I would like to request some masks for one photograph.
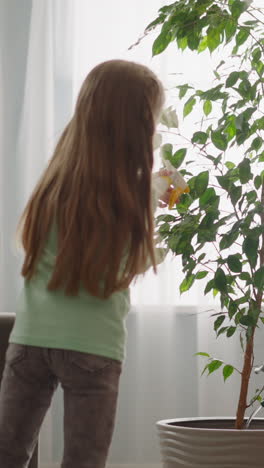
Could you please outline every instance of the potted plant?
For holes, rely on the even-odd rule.
[[[195,53],[222,51],[222,56],[214,71],[216,83],[207,90],[195,89],[192,83],[178,83],[179,98],[183,103],[183,118],[187,118],[198,107],[201,116],[199,127],[190,135],[182,135],[178,128],[178,119],[173,106],[166,110],[161,118],[163,141],[160,145],[162,158],[170,161],[186,179],[191,192],[182,195],[179,202],[172,211],[157,217],[157,229],[166,248],[181,258],[185,277],[180,286],[180,292],[189,291],[194,283],[204,281],[204,294],[212,294],[221,301],[211,319],[216,335],[224,335],[228,340],[236,334],[240,335],[242,358],[242,368],[237,370],[231,363],[224,363],[204,352],[198,353],[207,359],[203,372],[211,373],[222,370],[224,381],[235,372],[240,372],[241,382],[235,418],[195,418],[191,420],[178,419],[157,422],[165,468],[194,467],[246,467],[254,468],[263,466],[264,421],[260,418],[256,419],[246,428],[245,412],[262,398],[262,389],[249,397],[249,384],[254,366],[254,338],[256,329],[264,324],[264,315],[262,310],[264,286],[264,154],[263,140],[264,120],[264,10],[255,7],[253,0],[178,0],[159,9],[158,17],[146,28],[145,35],[159,28],[159,33],[153,44],[153,56],[162,53],[170,43],[182,51],[189,49]],[[170,143],[164,143],[164,132],[170,134],[174,135]],[[197,160],[206,162],[205,168],[199,172]]]

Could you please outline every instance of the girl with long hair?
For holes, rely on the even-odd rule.
[[[35,188],[24,210],[18,228],[18,234],[25,253],[22,271],[24,283],[17,305],[17,313],[8,348],[0,395],[0,466],[4,468],[26,468],[35,446],[41,425],[58,383],[62,386],[64,394],[64,453],[61,468],[104,468],[113,433],[120,376],[125,353],[126,330],[125,319],[129,309],[129,285],[134,278],[151,264],[156,272],[156,259],[154,241],[152,179],[153,155],[153,138],[157,121],[163,105],[164,95],[162,85],[153,72],[145,66],[122,60],[113,60],[99,64],[87,76],[80,90],[74,114],[58,141],[53,156]]]

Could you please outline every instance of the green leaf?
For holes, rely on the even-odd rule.
[[[163,52],[167,47],[171,41],[172,39],[172,33],[169,31],[165,31],[161,32],[154,42],[152,48],[152,55],[155,56]]]
[[[173,147],[172,144],[168,143],[165,143],[161,148],[161,156],[163,160],[170,160],[170,159],[172,156],[172,151]]]
[[[202,222],[201,224],[198,231],[197,242],[201,244],[205,243],[206,242],[211,242],[216,240],[216,227],[213,223],[213,219],[209,221],[208,218],[212,218],[210,213],[206,215],[203,221],[205,221],[203,226]],[[210,227],[205,226],[206,222],[207,223],[211,226]]]
[[[196,273],[196,279],[201,279],[205,278],[208,274],[208,271],[198,271],[200,272]]]
[[[256,70],[258,74],[262,77],[264,70],[264,66],[263,61],[259,61],[259,62],[256,67]]]
[[[247,282],[247,283],[251,283],[251,277],[249,273],[247,272],[242,272],[239,276],[240,279]]]
[[[203,52],[208,46],[208,40],[207,36],[204,36],[200,42],[197,50],[198,52],[199,53]]]
[[[234,0],[231,6],[231,10],[232,16],[236,19],[238,19],[243,12],[247,9],[247,5],[245,1],[238,0]]]
[[[193,273],[185,278],[184,279],[180,285],[180,293],[181,293],[185,292],[189,290],[193,284],[195,279],[195,275]]]
[[[225,320],[225,316],[220,316],[215,320],[214,325],[214,330],[217,331]]]
[[[223,60],[221,60],[216,69],[216,70],[220,70],[218,69],[223,66],[226,62]]]
[[[223,327],[217,332],[217,338],[222,334],[224,334],[228,328],[227,326]]]
[[[226,163],[225,161],[225,165],[228,169],[232,169],[237,166],[233,163],[234,162],[228,161]]]
[[[255,62],[259,62],[259,61],[261,57],[261,51],[259,47],[257,48],[252,51],[253,61]]]
[[[238,325],[240,323],[240,319],[244,314],[245,310],[243,308],[243,311],[239,310],[236,314],[234,320],[236,325]]]
[[[254,284],[259,290],[263,290],[264,288],[264,266],[262,266],[255,272],[254,279]]]
[[[171,105],[169,108],[165,109],[162,113],[160,120],[161,123],[169,128],[178,128],[179,124],[177,115],[175,110],[174,110]]]
[[[208,137],[207,133],[200,131],[194,133],[191,141],[193,142],[191,143],[205,144],[208,138]]]
[[[242,113],[237,116],[235,120],[235,123],[236,129],[243,131],[244,126],[245,122],[245,115],[243,111]]]
[[[254,190],[252,190],[246,194],[246,196],[248,204],[254,203],[256,200],[257,196],[257,192]]]
[[[239,305],[244,304],[249,302],[249,297],[246,295],[243,296],[238,299],[236,299],[236,303]]]
[[[226,21],[225,26],[225,30],[226,38],[227,42],[229,42],[235,34],[237,30],[237,26],[236,22],[232,17]]]
[[[211,134],[212,143],[213,143],[215,147],[223,151],[225,151],[227,148],[228,144],[227,139],[225,135],[219,131],[212,131]]]
[[[186,35],[185,37],[177,38],[177,42],[179,49],[183,50],[182,51],[186,49],[188,45],[188,39]]]
[[[239,46],[241,45],[248,39],[249,35],[250,34],[248,29],[246,28],[241,28],[237,35],[236,36],[236,45]]]
[[[188,47],[192,50],[197,50],[199,46],[200,40],[200,36],[193,30],[192,32],[187,35],[187,39]]]
[[[205,252],[204,254],[203,252],[198,258],[198,262],[201,262],[206,256]]]
[[[165,232],[168,233],[170,230],[170,225],[167,223],[163,223],[159,228],[159,233],[161,233],[161,234]]]
[[[226,81],[226,82],[225,86],[228,87],[226,88],[234,86],[239,78],[239,72],[238,72],[234,71],[236,72],[232,72],[228,77]]]
[[[205,115],[207,116],[211,113],[212,109],[212,102],[210,100],[206,100],[203,105],[203,110]]]
[[[182,194],[180,198],[180,200],[176,207],[179,214],[182,214],[187,212],[189,207],[190,207],[193,202],[193,200],[190,194]]]
[[[258,24],[259,23],[255,20],[247,20],[249,21],[244,21],[243,23],[244,25],[253,26]]]
[[[216,100],[225,98],[226,96],[226,94],[220,91],[222,90],[223,84],[220,84],[215,87],[208,90],[204,92],[201,91],[196,93],[201,99],[206,100],[216,101]]]
[[[215,76],[219,81],[221,78],[220,74],[215,70],[213,72]]]
[[[242,193],[242,188],[241,186],[237,186],[233,185],[230,192],[230,196],[232,204],[235,206],[238,201],[239,200],[240,200]]]
[[[258,158],[259,162],[264,162],[264,150],[259,156]]]
[[[257,151],[262,147],[263,143],[263,139],[261,137],[257,137],[252,141],[251,148],[256,151]]]
[[[179,89],[179,98],[182,99],[186,94],[188,90],[189,89],[193,88],[187,84],[183,84],[185,85],[180,85],[176,87]]]
[[[208,368],[209,363],[208,365],[207,363],[203,370],[201,374],[201,377],[203,375]]]
[[[227,136],[228,141],[231,141],[236,135],[237,131],[235,123],[235,117],[232,121],[230,117],[230,120],[226,126],[224,130],[224,131]]]
[[[239,258],[238,254],[232,254],[234,255],[229,255],[227,259],[227,263],[231,271],[238,273],[240,273],[242,270],[242,263]]]
[[[238,55],[238,46],[234,46],[232,50],[231,55],[235,56]]]
[[[221,41],[221,37],[219,32],[217,28],[213,28],[209,27],[207,31],[207,41],[210,52],[212,52],[220,45]]]
[[[212,373],[221,367],[223,363],[222,361],[218,360],[214,360],[209,364],[208,365],[208,369],[210,375]]]
[[[146,27],[146,31],[153,29],[159,24],[162,24],[166,18],[166,15],[164,14],[160,14],[159,17],[158,17],[154,20]]]
[[[251,119],[252,115],[256,112],[257,108],[255,107],[251,107],[249,108],[248,108],[244,111],[243,112],[244,117],[247,122]]]
[[[245,238],[242,248],[243,248],[243,251],[246,255],[252,267],[255,267],[257,262],[258,253],[259,239],[257,239],[249,236]]]
[[[218,217],[219,213],[216,209],[216,211],[211,210],[207,212],[200,222],[199,230],[213,230],[215,221]]]
[[[215,288],[219,290],[221,292],[226,292],[227,290],[227,279],[225,274],[222,268],[218,268],[216,271],[214,278],[214,280]]]
[[[230,319],[232,319],[232,318],[236,312],[238,308],[237,304],[232,300],[230,300],[228,307],[228,314]]]
[[[225,365],[223,369],[223,371],[224,381],[231,376],[234,370],[234,367],[230,365]]]
[[[243,98],[250,99],[251,97],[250,93],[251,91],[251,85],[249,80],[248,79],[244,79],[239,85],[238,89],[237,89],[240,94]]]
[[[220,246],[220,250],[223,250],[229,248],[236,240],[239,234],[238,232],[231,232],[231,233],[223,235],[219,245]]]
[[[159,13],[165,14],[167,17],[169,13],[171,13],[174,8],[174,4],[172,3],[173,4],[166,5],[160,8],[159,9]]]
[[[230,179],[226,176],[218,176],[216,177],[219,184],[224,190],[229,191],[230,189],[230,187],[232,183]]]
[[[240,182],[243,184],[247,183],[253,177],[251,171],[250,159],[246,158],[238,165]]]
[[[258,190],[261,186],[262,184],[262,180],[261,176],[257,175],[254,180],[254,184],[256,189]]]
[[[204,193],[207,188],[209,179],[209,172],[207,171],[206,171],[199,173],[195,180],[195,190],[198,196],[200,197]]]
[[[253,317],[249,315],[245,315],[245,316],[240,317],[239,323],[243,325],[248,327],[249,326],[254,326],[255,322]]]
[[[259,130],[264,130],[264,117],[262,117],[260,118],[255,120],[255,124],[254,122],[252,129],[254,129],[255,132],[257,128]]]
[[[196,99],[193,97],[192,97],[185,103],[183,113],[184,117],[185,117],[192,112],[193,108],[196,103]]]
[[[201,356],[209,357],[211,356],[207,353],[203,352],[199,352],[195,353],[195,355],[196,356],[200,355]]]
[[[207,188],[200,198],[199,202],[200,206],[201,209],[205,209],[208,204],[212,205],[219,197],[217,196],[214,188],[210,187],[208,188]]]
[[[174,252],[176,252],[177,247],[179,242],[179,240],[178,236],[172,235],[168,238],[168,247]]]
[[[171,222],[176,220],[176,217],[172,215],[167,214],[163,214],[158,216],[157,217],[156,219],[158,223],[161,222]]]
[[[205,295],[209,292],[214,288],[214,279],[213,279],[209,281],[206,286],[204,291],[204,295]]]
[[[176,168],[179,168],[184,160],[187,153],[187,149],[186,148],[182,148],[178,150],[177,150],[170,159],[171,164]]]
[[[226,335],[228,338],[232,336],[233,336],[234,332],[235,334],[236,328],[237,327],[232,326],[228,328]]]

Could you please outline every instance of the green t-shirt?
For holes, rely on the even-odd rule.
[[[25,281],[17,302],[15,323],[9,341],[13,343],[44,347],[74,350],[100,355],[123,361],[125,354],[126,332],[125,319],[129,310],[130,304],[129,289],[112,294],[109,299],[100,299],[89,294],[85,289],[81,288],[77,296],[66,296],[62,290],[48,291],[47,286],[55,262],[57,247],[57,237],[54,228],[50,233],[47,243],[37,267],[36,273],[30,281]]]

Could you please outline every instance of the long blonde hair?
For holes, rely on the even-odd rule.
[[[153,149],[152,142],[155,129],[155,117],[163,105],[163,89],[155,74],[146,67],[135,63],[121,60],[111,60],[98,65],[88,74],[82,86],[78,97],[74,115],[64,130],[57,144],[53,156],[31,196],[20,219],[17,232],[25,252],[25,258],[21,273],[29,281],[34,274],[53,222],[57,227],[57,250],[54,268],[47,287],[51,291],[62,287],[68,295],[77,295],[82,285],[90,294],[107,299],[113,292],[127,288],[149,258],[156,269],[153,241],[153,218],[151,198],[151,174],[153,163]]]

